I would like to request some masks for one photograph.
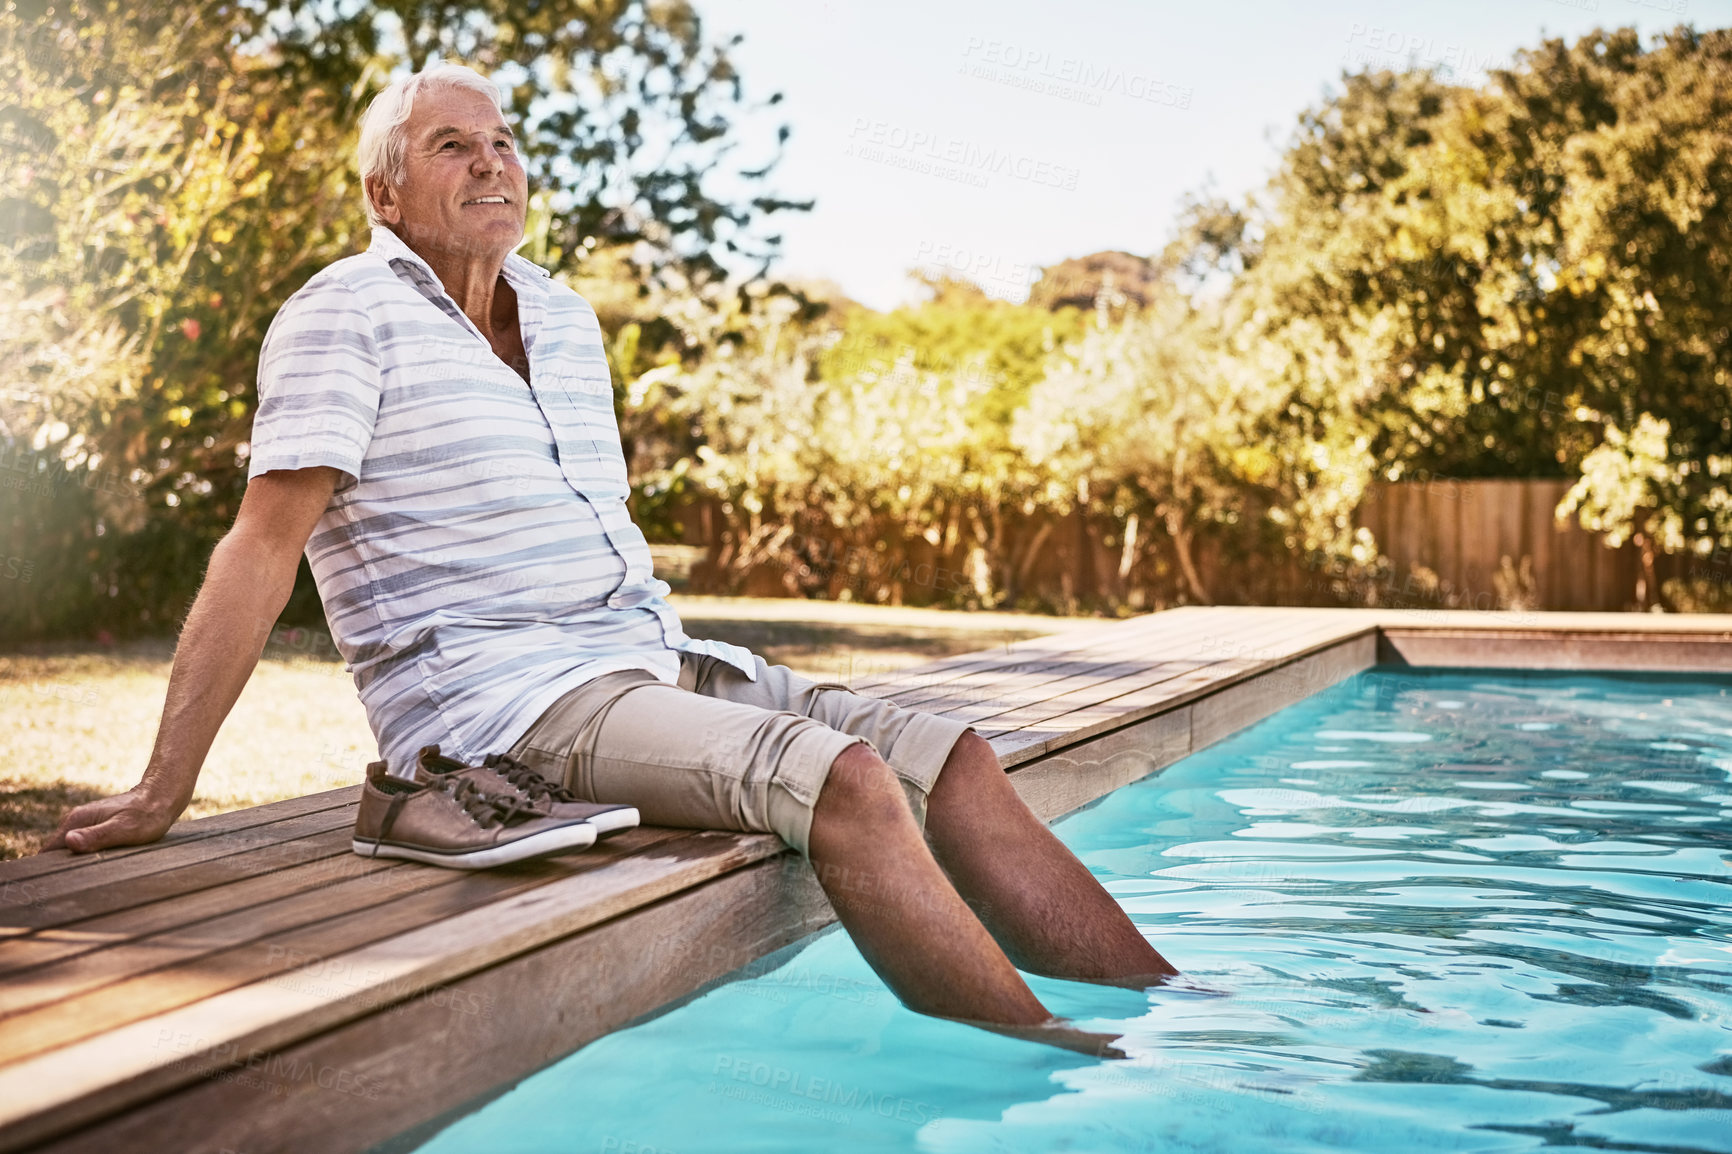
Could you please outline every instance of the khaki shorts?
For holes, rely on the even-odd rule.
[[[847,747],[864,740],[897,773],[918,822],[924,823],[926,800],[954,744],[970,727],[962,722],[904,708],[886,700],[859,695],[836,683],[818,683],[756,656],[757,681],[716,657],[683,653],[677,686],[641,670],[612,671],[583,684],[556,701],[514,745],[509,754],[588,801],[636,806],[645,825],[775,833],[807,856],[813,809],[835,758]]]

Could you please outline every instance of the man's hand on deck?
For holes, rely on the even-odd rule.
[[[121,794],[106,797],[77,807],[67,813],[56,831],[43,846],[43,850],[65,848],[80,853],[156,841],[165,834],[185,805],[152,797],[140,786]]]

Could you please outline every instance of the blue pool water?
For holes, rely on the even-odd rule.
[[[1128,1060],[1099,1060],[918,1015],[901,1008],[841,932],[822,933],[759,974],[723,985],[668,1014],[594,1042],[439,1133],[422,1149],[442,1154],[546,1151],[683,1154],[711,1151],[1523,1151],[1554,1147],[1666,1152],[1732,1151],[1732,680],[1377,671],[1359,676],[1065,819],[1056,828],[1171,961],[1212,992],[1155,988],[1147,992],[1031,978],[1047,1006],[1089,1028],[1121,1034]]]

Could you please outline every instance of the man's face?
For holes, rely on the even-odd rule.
[[[438,88],[418,93],[406,129],[405,172],[401,186],[374,184],[375,202],[386,220],[416,249],[434,249],[454,256],[500,259],[516,248],[524,236],[528,178],[517,154],[514,136],[493,104],[485,95],[462,88]]]

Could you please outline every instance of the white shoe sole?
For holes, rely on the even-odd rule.
[[[588,821],[553,829],[508,843],[465,852],[445,852],[359,838],[352,839],[352,850],[361,856],[401,858],[449,868],[478,869],[507,864],[557,852],[586,848],[593,845],[598,835],[598,829]]]
[[[640,822],[640,816],[636,807],[621,807],[621,808],[591,815],[585,820],[597,830],[599,837],[625,829],[636,827]]]

